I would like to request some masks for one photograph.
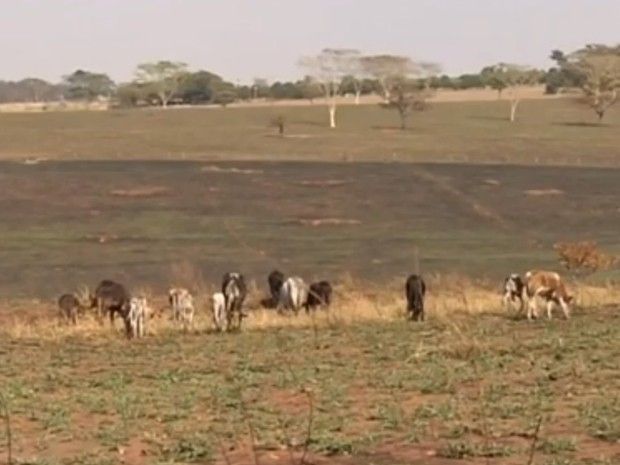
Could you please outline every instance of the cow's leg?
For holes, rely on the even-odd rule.
[[[570,310],[567,302],[561,297],[560,296],[559,301],[560,305],[564,315],[567,320],[570,318]]]
[[[554,301],[550,299],[547,302],[547,314],[548,320],[552,320],[552,310],[554,305]]]
[[[534,308],[536,304],[535,302],[536,300],[536,296],[532,296],[532,297],[527,299],[527,318],[530,322],[532,320],[535,312],[534,313]]]

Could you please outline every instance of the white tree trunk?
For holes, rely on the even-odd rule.
[[[328,106],[330,122],[330,128],[336,128],[336,118],[335,120],[336,114],[336,105],[335,101],[331,101]]]
[[[516,117],[516,113],[519,102],[519,100],[517,99],[513,99],[512,101],[511,99],[510,110],[510,122],[514,122]]]
[[[360,101],[361,89],[356,89],[355,96],[355,104],[358,105],[360,104]]]

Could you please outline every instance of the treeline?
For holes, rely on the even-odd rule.
[[[270,83],[263,79],[255,79],[251,85],[237,85],[210,71],[189,71],[183,63],[161,61],[140,65],[136,73],[136,79],[128,83],[115,83],[107,74],[78,70],[64,77],[61,83],[52,83],[36,78],[28,78],[18,81],[0,81],[0,102],[42,102],[63,100],[76,101],[112,100],[117,106],[164,106],[176,104],[217,104],[224,105],[239,100],[264,99],[307,99],[311,101],[324,95],[320,85],[310,75],[296,81],[278,81]],[[425,84],[434,89],[446,89],[461,90],[492,87],[501,92],[503,84],[494,77],[493,67],[489,66],[476,73],[465,74],[458,76],[438,75],[426,79]],[[547,93],[555,93],[565,87],[572,87],[577,85],[575,75],[566,66],[566,56],[560,51],[554,51],[551,56],[559,65],[546,71],[535,69],[537,83],[545,84]],[[350,75],[342,77],[339,89],[340,95],[358,95],[381,94],[382,86],[377,78]]]

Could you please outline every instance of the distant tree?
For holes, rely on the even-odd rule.
[[[313,78],[309,76],[305,76],[303,80],[297,82],[296,84],[300,91],[302,98],[306,99],[312,102],[317,98],[319,98],[322,94],[322,89]]]
[[[566,62],[580,73],[580,87],[583,93],[583,101],[594,110],[600,120],[602,120],[607,110],[617,102],[620,89],[620,46],[610,47],[599,45],[592,45],[573,53]]]
[[[242,85],[236,87],[234,92],[239,100],[249,100],[253,98],[253,91],[251,86],[247,85]]]
[[[420,85],[420,80],[408,79],[404,76],[399,79],[393,79],[389,89],[389,96],[388,101],[380,104],[383,108],[394,109],[398,112],[401,122],[401,129],[404,130],[407,128],[407,122],[409,117],[413,111],[424,111],[427,107],[427,100],[432,95],[432,91],[427,87]]]
[[[537,70],[520,65],[503,63],[499,63],[491,68],[488,74],[488,79],[496,83],[496,89],[506,89],[509,94],[510,110],[509,120],[514,123],[517,109],[522,97],[521,90],[524,86],[536,84],[541,80],[543,73]]]
[[[149,96],[150,92],[147,86],[133,82],[127,83],[121,84],[117,87],[116,94],[116,102],[118,106],[127,108],[128,107],[133,107],[149,104]]]
[[[58,94],[58,87],[44,80],[36,78],[26,78],[16,83],[16,85],[28,92],[29,96],[28,100],[35,102],[43,101],[57,98]]]
[[[234,91],[230,90],[222,90],[217,92],[214,96],[213,103],[220,105],[225,108],[228,105],[235,102],[237,97]]]
[[[100,73],[94,73],[82,70],[78,70],[63,78],[63,82],[65,87],[65,97],[69,100],[81,100],[92,101],[100,97],[110,97],[115,89],[115,83],[106,74]]]
[[[211,101],[216,91],[224,84],[224,80],[216,74],[206,71],[201,70],[196,72],[186,73],[179,81],[175,94],[185,102],[191,104],[203,104]]]
[[[365,73],[369,76],[373,77],[379,84],[381,94],[387,102],[390,96],[390,89],[394,81],[400,81],[403,76],[408,76],[417,72],[416,65],[409,57],[392,55],[375,55],[373,56],[365,56],[361,58],[361,65]]]
[[[136,72],[136,82],[150,87],[160,100],[162,106],[166,107],[179,88],[183,79],[185,78],[187,71],[187,67],[186,63],[167,61],[161,61],[152,63],[144,63],[139,65]]]
[[[278,82],[273,83],[269,89],[268,94],[274,99],[299,99],[303,98],[303,94],[301,89],[294,83],[290,82]]]
[[[252,85],[252,98],[256,99],[259,98],[266,98],[270,96],[270,86],[268,80],[264,78],[254,78]]]
[[[462,90],[478,88],[484,88],[486,85],[484,78],[479,74],[463,74],[456,78],[456,87]]]
[[[358,54],[357,50],[347,49],[330,49],[328,48],[321,51],[317,56],[305,57],[300,60],[300,64],[308,73],[322,90],[328,107],[330,129],[336,127],[336,118],[337,98],[339,94],[342,79],[349,73],[351,57]]]

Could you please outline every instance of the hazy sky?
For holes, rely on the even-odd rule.
[[[137,63],[160,59],[184,60],[193,68],[201,68],[216,72],[234,82],[249,82],[254,77],[264,77],[270,80],[297,78],[301,73],[296,64],[300,55],[315,53],[325,47],[357,48],[366,53],[393,53],[438,62],[448,74],[476,71],[485,65],[503,61],[547,67],[549,52],[555,48],[569,51],[588,43],[620,43],[620,0],[236,0],[0,0],[0,55],[2,59],[0,79],[17,79],[28,76],[36,76],[55,81],[77,68],[109,73],[115,80],[129,80]]]

